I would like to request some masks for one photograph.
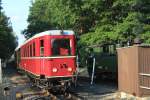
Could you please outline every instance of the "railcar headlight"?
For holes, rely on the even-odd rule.
[[[71,66],[70,68],[69,66],[68,71],[71,72],[72,70]]]
[[[58,71],[57,68],[53,68],[52,70],[53,72],[57,72]]]

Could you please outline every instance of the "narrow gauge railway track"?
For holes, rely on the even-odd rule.
[[[77,96],[73,94],[69,93],[68,95],[67,93],[67,96],[63,94],[61,95],[57,95],[51,94],[48,96],[43,96],[35,95],[31,95],[22,99],[23,100],[80,100],[82,99]]]
[[[52,93],[44,90],[45,91],[41,90],[43,91],[33,92],[21,93],[17,93],[16,95],[16,99],[19,100],[82,100],[79,96],[75,95],[77,94],[72,91],[63,93],[63,94]]]

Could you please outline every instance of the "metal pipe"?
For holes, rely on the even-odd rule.
[[[75,82],[75,86],[77,86],[77,82],[79,69],[79,56],[77,54],[76,61],[77,66],[76,71],[77,71],[76,74]]]
[[[0,60],[0,84],[2,84],[2,69],[1,62],[1,58]]]
[[[150,74],[143,73],[139,73],[139,75],[144,76],[149,76],[150,78]]]
[[[91,84],[92,86],[93,82],[95,71],[95,58],[93,58],[93,67],[91,80]]]
[[[140,86],[140,88],[146,89],[150,90],[150,87]]]

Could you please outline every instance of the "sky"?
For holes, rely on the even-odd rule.
[[[31,0],[2,0],[2,4],[3,10],[8,17],[10,17],[10,20],[12,24],[13,30],[16,34],[18,36],[19,42],[18,40],[19,44],[20,46],[24,41],[25,40],[24,36],[20,34],[22,30],[23,30],[27,27],[28,23],[27,25],[27,19],[29,12],[29,8],[31,4]]]

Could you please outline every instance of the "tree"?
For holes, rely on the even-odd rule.
[[[28,17],[28,21],[29,23],[28,27],[24,33],[26,35],[30,37],[34,34],[45,30],[54,29],[72,29],[81,36],[81,39],[80,43],[83,43],[87,45],[99,44],[116,43],[126,42],[130,40],[133,40],[136,36],[140,37],[145,41],[143,42],[147,42],[145,38],[149,38],[150,22],[150,15],[149,11],[150,9],[150,5],[149,7],[150,1],[148,0],[95,0],[64,0],[51,0],[35,0],[35,1],[30,9],[30,13]]]
[[[143,42],[149,42],[145,38],[149,36],[149,23],[150,15],[149,11],[150,7],[148,6],[149,2],[150,1],[146,0],[144,2],[141,0],[127,0],[129,1],[123,0],[105,0],[105,3],[103,4],[106,4],[100,14],[98,24],[94,27],[93,28],[93,32],[89,32],[81,37],[81,42],[87,45],[99,44],[114,43],[118,43],[124,42],[124,43],[130,40],[132,40],[136,37],[143,37],[141,38],[145,41]]]
[[[30,13],[28,17],[28,21],[29,23],[28,28],[23,31],[23,33],[26,37],[30,37],[39,32],[41,32],[45,30],[56,29],[65,29],[72,28],[74,23],[75,23],[77,17],[75,13],[74,14],[75,9],[72,9],[73,2],[77,2],[79,0],[66,0],[66,2],[65,2],[62,0],[35,0],[30,8]]]
[[[28,21],[29,23],[28,27],[24,34],[30,37],[34,34],[47,29],[72,29],[81,34],[84,33],[88,32],[93,25],[94,27],[97,17],[97,15],[96,14],[100,8],[99,5],[102,2],[98,2],[99,0],[95,3],[96,2],[90,2],[89,4],[87,3],[91,0],[66,0],[64,3],[64,0],[35,0],[35,1],[30,9],[30,13],[28,17]],[[98,8],[94,9],[91,8],[93,4]],[[47,23],[49,24],[46,24]]]
[[[1,11],[2,7],[1,4],[2,6],[2,1],[0,0],[0,13]]]
[[[51,27],[51,23],[47,17],[46,16],[46,10],[48,2],[48,0],[41,0],[43,1],[39,0],[36,0],[35,3],[34,2],[30,8],[30,11],[28,19],[28,24],[29,22],[28,28],[26,29],[22,32],[25,36],[26,37],[30,37],[39,32],[50,29]]]
[[[1,47],[0,54],[0,58],[5,59],[9,58],[14,52],[14,48],[15,49],[17,45],[16,38],[13,33],[12,27],[10,26],[10,22],[8,17],[5,16],[4,12],[1,12],[0,19],[0,49]]]
[[[70,0],[66,0],[65,2],[62,0],[49,0],[48,6],[46,11],[48,16],[48,19],[49,17],[52,24],[53,28],[61,29],[72,28],[75,22],[78,17],[76,13],[75,8],[72,7],[74,1]]]
[[[0,0],[0,18],[1,16],[1,15],[2,11],[1,13],[2,7],[2,1]]]

